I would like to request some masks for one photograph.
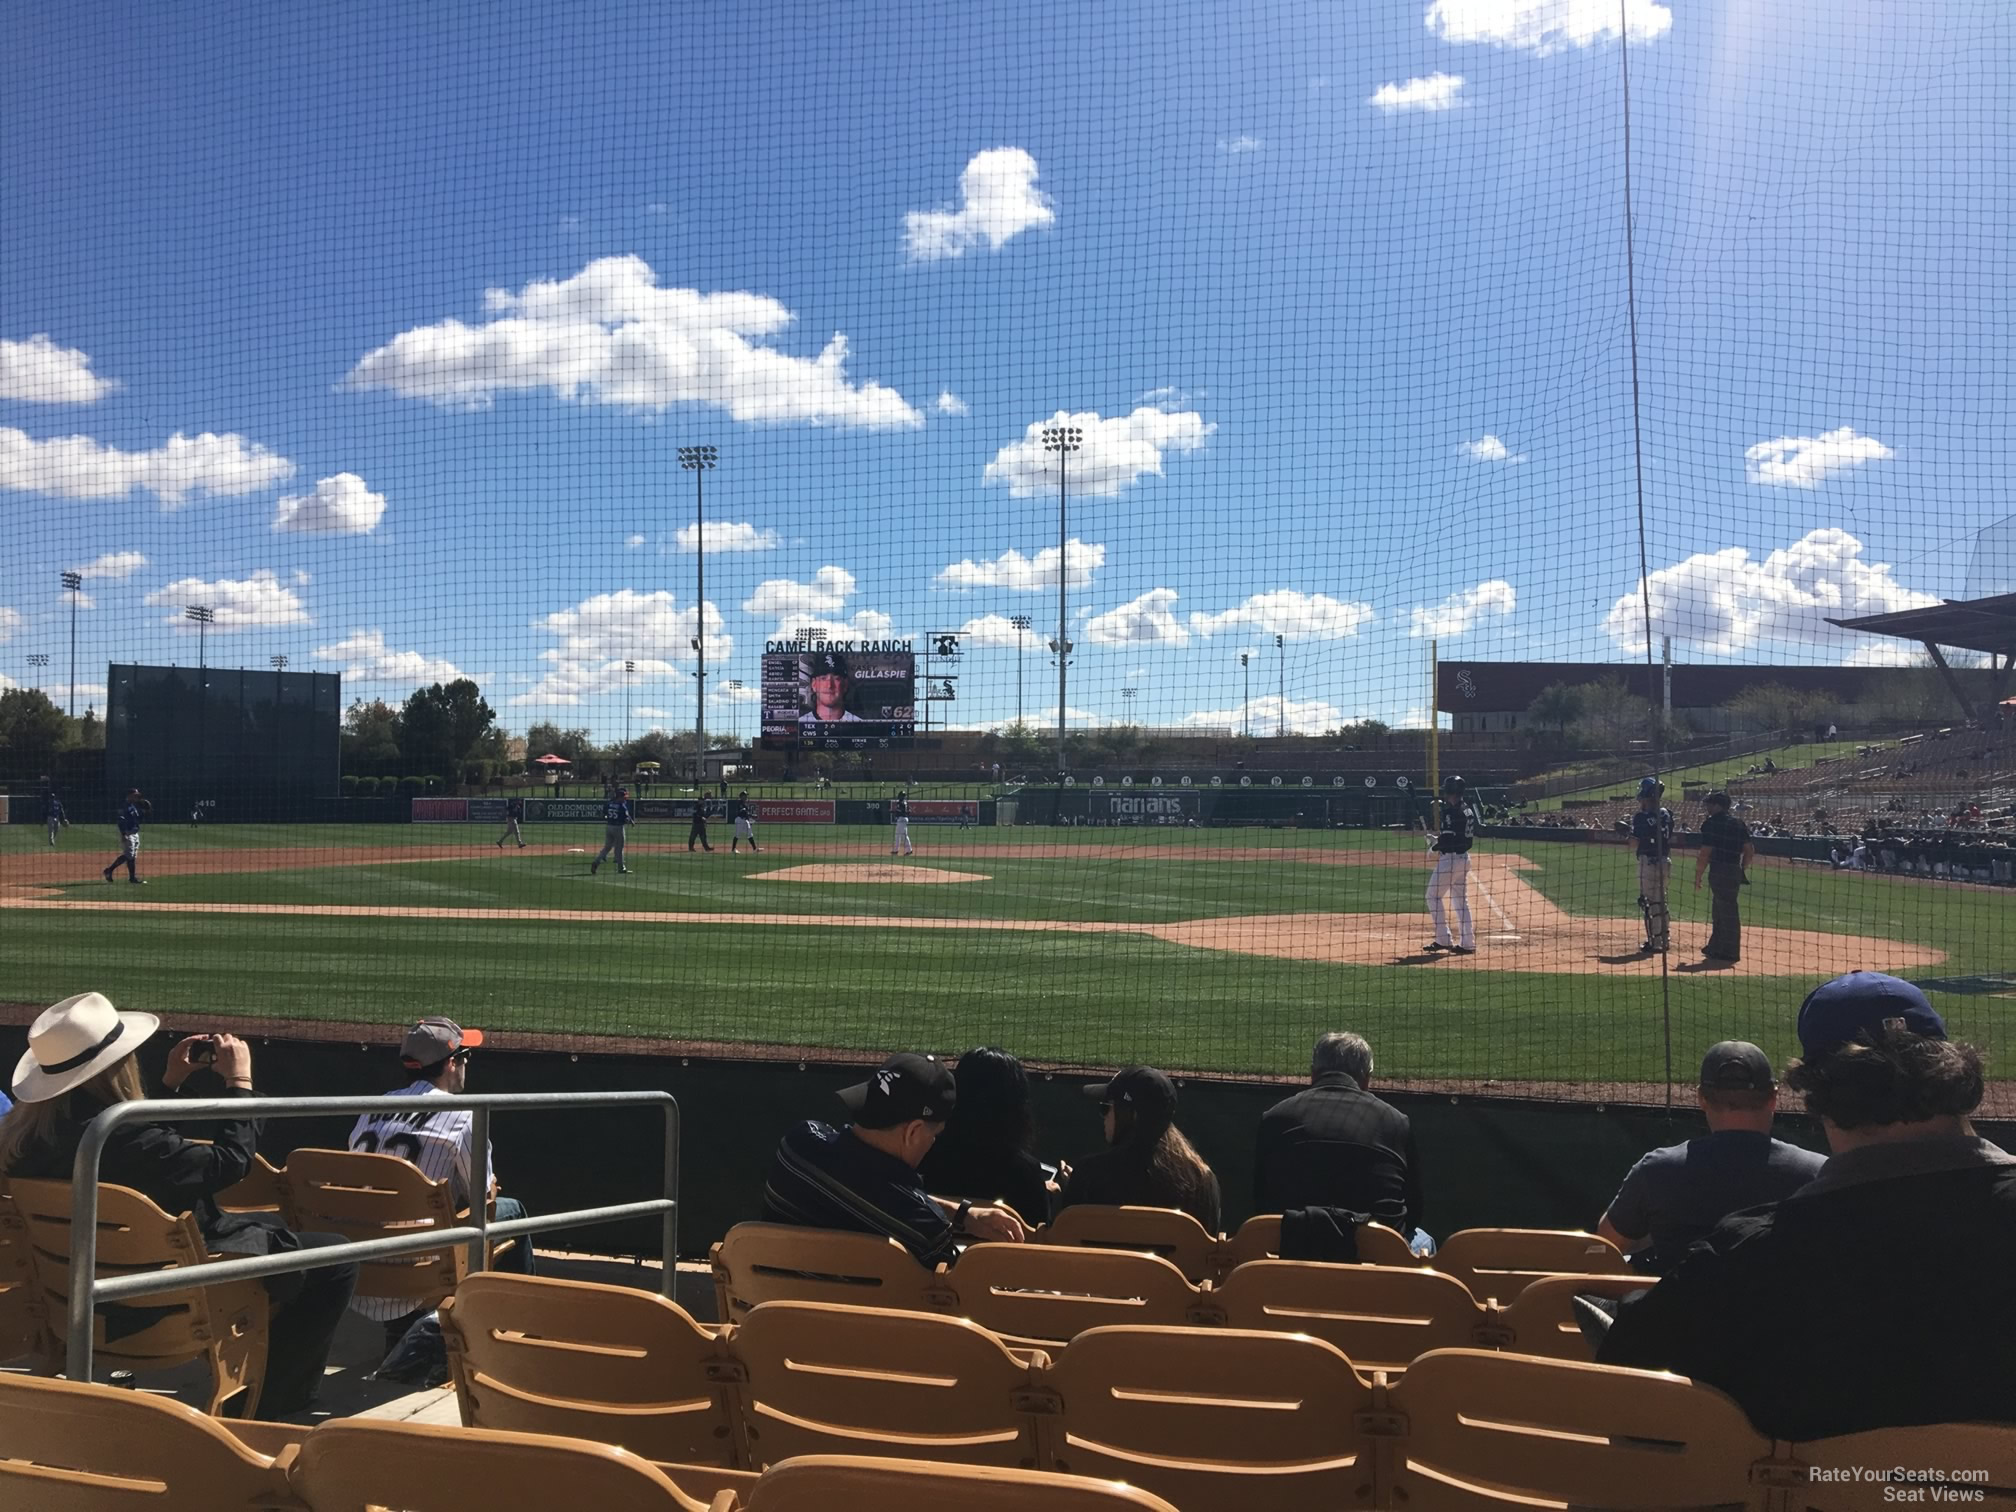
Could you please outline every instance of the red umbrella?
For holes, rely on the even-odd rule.
[[[572,764],[569,760],[556,754],[549,754],[544,756],[537,758],[535,764],[554,766]]]

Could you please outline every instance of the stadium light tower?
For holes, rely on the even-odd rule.
[[[72,594],[70,673],[70,691],[68,712],[71,717],[75,716],[77,614],[80,602],[83,579],[81,571],[63,571],[61,578],[63,589]]]
[[[269,662],[275,671],[284,671],[289,663],[289,657],[285,654],[275,654],[269,657]]]
[[[704,472],[718,466],[718,449],[710,445],[678,447],[679,466],[694,472],[696,488],[695,548],[696,564],[696,632],[690,643],[697,654],[696,683],[696,747],[694,778],[696,787],[704,781],[706,740],[704,711],[706,667],[704,641],[705,628],[704,611]]]
[[[1010,622],[1017,632],[1018,660],[1018,690],[1017,721],[1018,727],[1024,723],[1024,712],[1023,675],[1026,646],[1026,636],[1032,625],[1032,618],[1027,614],[1017,614],[1010,617]]]
[[[199,672],[207,668],[207,629],[215,621],[214,609],[208,606],[188,605],[185,609],[185,619],[197,623],[199,628]]]
[[[1242,707],[1243,729],[1244,735],[1250,738],[1251,731],[1250,684],[1250,653],[1241,652],[1239,657],[1244,677],[1244,695]]]
[[[1277,739],[1285,735],[1285,640],[1283,634],[1276,634],[1274,638],[1277,649],[1279,672]]]
[[[1059,455],[1059,600],[1057,637],[1051,644],[1059,674],[1056,737],[1056,767],[1061,777],[1066,769],[1065,747],[1067,671],[1072,644],[1067,638],[1067,501],[1066,478],[1069,454],[1082,447],[1082,430],[1078,427],[1047,427],[1042,433],[1044,448]]]
[[[50,661],[50,656],[46,653],[29,653],[25,659],[31,668],[46,669]]]
[[[625,680],[624,687],[625,715],[625,746],[629,746],[631,739],[631,706],[634,701],[631,679],[634,674],[636,665],[634,659],[626,659],[624,663]]]
[[[739,727],[739,699],[731,710],[735,723],[735,731],[732,738],[738,748],[742,742]],[[728,679],[724,686],[732,693],[738,693],[746,686],[742,679]]]

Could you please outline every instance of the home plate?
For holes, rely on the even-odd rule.
[[[878,884],[946,884],[975,882],[989,880],[988,875],[934,868],[883,863],[849,864],[822,863],[801,865],[751,875],[755,878],[805,883]]]

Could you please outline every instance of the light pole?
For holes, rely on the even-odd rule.
[[[1241,652],[1239,657],[1244,677],[1244,696],[1242,706],[1243,734],[1250,739],[1251,731],[1250,684],[1250,653]]]
[[[284,654],[275,654],[269,657],[269,663],[276,672],[283,672],[289,663],[289,657]]]
[[[207,668],[207,629],[214,621],[214,609],[208,606],[188,605],[185,609],[185,619],[197,623],[199,627],[199,673]]]
[[[51,659],[47,653],[29,653],[25,659],[31,668],[46,669]]]
[[[1121,690],[1122,695],[1128,706],[1128,723],[1133,723],[1132,704],[1138,693],[1138,689],[1134,687],[1125,687]]]
[[[1277,739],[1285,736],[1285,640],[1283,634],[1275,634],[1275,640],[1279,665],[1279,676],[1277,734]]]
[[[1032,618],[1027,614],[1017,614],[1010,617],[1010,622],[1017,632],[1018,662],[1018,682],[1017,725],[1021,727],[1024,723],[1024,684],[1023,677],[1027,634],[1032,625]]]
[[[1072,644],[1067,638],[1067,503],[1066,478],[1069,454],[1082,447],[1082,430],[1074,426],[1046,428],[1042,433],[1044,448],[1059,455],[1059,556],[1058,560],[1059,596],[1057,637],[1051,644],[1059,674],[1056,745],[1056,768],[1061,777],[1067,768],[1065,747],[1067,670]]]
[[[739,730],[739,699],[733,711],[735,722],[735,732],[731,738],[739,749],[742,741]],[[726,681],[725,686],[731,693],[738,693],[746,686],[741,679],[731,679]]]
[[[635,671],[635,661],[627,658],[624,663],[625,680],[624,687],[625,717],[625,746],[629,747],[631,740],[631,706],[634,701],[632,692],[631,679]]]
[[[65,571],[61,574],[62,588],[72,594],[70,669],[70,689],[68,713],[75,718],[77,613],[81,597],[83,579],[81,571]]]
[[[696,633],[690,642],[697,655],[696,686],[696,749],[694,775],[696,788],[704,782],[706,741],[704,708],[706,667],[704,641],[705,630],[704,565],[704,472],[718,466],[718,449],[710,445],[678,447],[679,466],[694,472],[696,487],[695,551],[696,559]]]

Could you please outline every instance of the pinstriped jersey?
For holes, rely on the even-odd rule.
[[[388,1099],[405,1099],[409,1105],[361,1116],[353,1127],[347,1144],[350,1150],[391,1155],[407,1160],[431,1180],[448,1179],[458,1209],[470,1203],[472,1114],[451,1095],[430,1081],[416,1079],[411,1085],[388,1094]],[[350,1306],[362,1315],[377,1321],[390,1321],[412,1311],[410,1300],[355,1297]]]

